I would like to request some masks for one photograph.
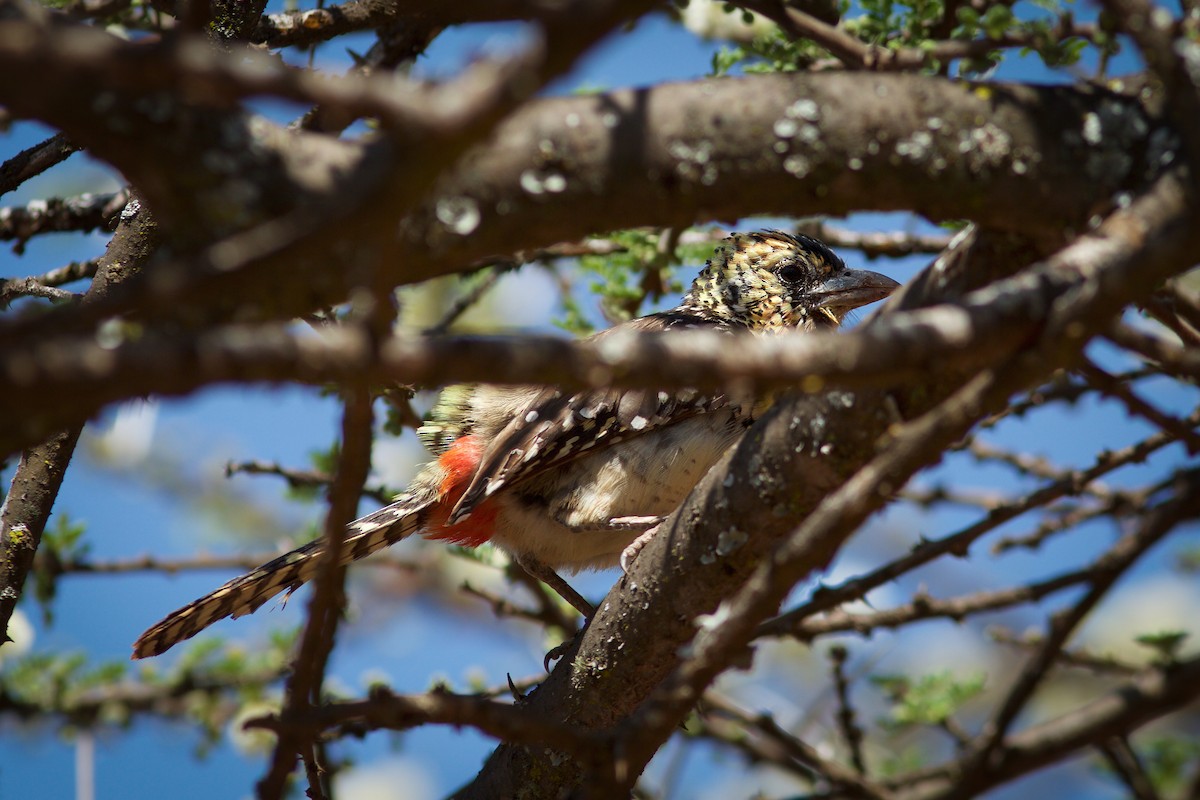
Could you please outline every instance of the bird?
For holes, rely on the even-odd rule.
[[[629,560],[721,456],[769,406],[772,398],[744,390],[708,393],[695,390],[593,389],[571,394],[555,387],[476,385],[448,386],[417,433],[434,457],[394,502],[349,524],[341,551],[342,564],[357,561],[414,534],[470,547],[489,542],[506,551],[535,577],[541,578],[588,617],[591,606],[555,572],[627,566]],[[593,336],[598,341],[622,331],[664,332],[705,329],[737,336],[837,330],[850,310],[887,297],[899,284],[881,273],[849,268],[828,246],[813,237],[776,230],[735,233],[722,240],[677,307],[627,321]],[[326,546],[323,538],[280,556],[172,613],[143,633],[133,645],[134,660],[158,655],[223,618],[247,615],[281,592],[291,592],[316,575]]]

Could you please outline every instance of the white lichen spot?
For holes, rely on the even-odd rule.
[[[479,225],[481,221],[481,215],[479,207],[474,199],[465,196],[439,199],[435,211],[437,218],[447,229],[456,234],[465,236],[473,232]]]
[[[916,163],[923,162],[931,149],[933,142],[933,137],[929,132],[922,130],[914,132],[911,136],[896,143],[895,151],[900,157]]]
[[[808,145],[815,146],[819,144],[821,140],[821,130],[816,124],[805,124],[800,127],[797,138],[802,142]]]
[[[122,222],[127,222],[136,216],[140,211],[140,201],[136,198],[131,198],[122,210],[120,217]]]
[[[542,179],[538,172],[533,169],[525,169],[519,177],[519,183],[522,189],[529,194],[534,195],[540,195],[545,191]]]
[[[565,125],[569,128],[576,128],[580,126],[581,122],[580,116],[576,113],[572,112],[572,113],[567,114],[564,120]]]
[[[717,555],[724,557],[729,555],[741,547],[749,538],[747,533],[739,529],[735,526],[727,531],[724,531],[719,534],[716,550]]]
[[[792,154],[785,159],[783,166],[788,173],[797,178],[804,178],[810,171],[811,165],[808,159],[801,155],[797,154]]]
[[[812,122],[816,122],[820,120],[821,116],[820,109],[817,103],[810,99],[803,98],[795,101],[785,110],[785,115],[790,118],[797,119],[802,119]]]
[[[853,157],[848,160],[847,165],[851,171],[857,171],[862,169],[863,165],[862,159],[855,157]]]
[[[1102,128],[1100,118],[1098,114],[1094,112],[1087,112],[1084,116],[1082,131],[1083,140],[1089,144],[1094,145],[1100,145],[1102,138]]]
[[[794,119],[788,118],[783,118],[775,121],[773,126],[773,130],[776,136],[782,138],[791,138],[795,136],[799,129],[799,125]]]

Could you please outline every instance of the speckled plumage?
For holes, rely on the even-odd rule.
[[[676,508],[715,461],[734,444],[768,402],[762,397],[675,391],[605,389],[568,395],[554,388],[475,385],[448,388],[417,434],[435,456],[397,501],[349,525],[342,562],[358,560],[414,533],[471,545],[491,541],[519,558],[570,571],[615,565],[624,549],[647,527],[620,523],[622,519],[662,517]],[[897,284],[882,275],[849,269],[820,241],[776,231],[732,235],[720,245],[677,308],[631,321],[596,336],[611,336],[615,330],[671,330],[703,328],[755,334],[837,327],[848,310],[886,296]],[[318,540],[278,558],[178,610],[144,633],[134,645],[134,658],[156,655],[224,617],[249,614],[278,593],[293,590],[315,575],[325,545]]]

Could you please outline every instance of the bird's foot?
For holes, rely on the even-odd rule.
[[[585,625],[568,638],[556,646],[552,648],[545,654],[543,662],[544,669],[548,674],[551,670],[551,663],[556,661],[564,657],[586,628],[586,622]]]
[[[657,523],[643,532],[626,547],[622,552],[619,561],[622,572],[628,575],[633,562],[642,549],[646,546],[658,530],[659,525]],[[662,518],[656,518],[661,522]]]
[[[660,524],[666,518],[662,516],[625,516],[611,518],[608,523],[608,530],[628,530],[651,529]]]

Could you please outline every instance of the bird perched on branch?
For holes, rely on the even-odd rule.
[[[590,607],[553,571],[611,567],[631,554],[769,404],[768,398],[686,390],[669,391],[607,389],[568,395],[554,388],[477,385],[448,388],[418,434],[436,457],[394,503],[349,524],[341,554],[342,563],[356,561],[413,534],[470,546],[492,541],[588,615]],[[636,319],[595,335],[603,338],[620,330],[653,331],[712,329],[733,334],[769,334],[792,330],[837,329],[848,311],[887,296],[899,284],[878,273],[849,269],[827,246],[811,237],[770,231],[733,235],[722,242],[677,308]],[[178,610],[145,632],[134,644],[134,659],[157,655],[224,617],[248,615],[278,593],[293,590],[315,576],[326,544],[319,539],[280,557]]]

